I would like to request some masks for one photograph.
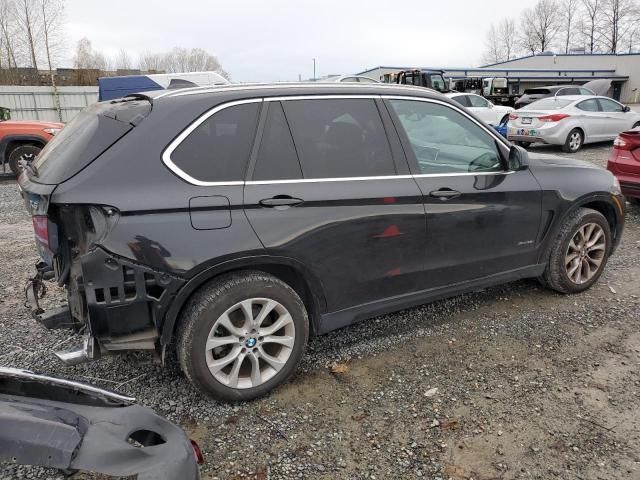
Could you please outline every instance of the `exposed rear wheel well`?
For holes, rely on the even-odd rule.
[[[179,324],[185,307],[193,296],[204,287],[222,277],[230,274],[246,272],[261,272],[269,274],[277,278],[292,288],[300,297],[303,302],[308,314],[309,322],[309,333],[313,336],[315,329],[314,321],[319,313],[311,288],[300,272],[294,268],[287,265],[265,263],[247,266],[242,268],[233,269],[222,272],[206,280],[191,292],[183,301],[172,329],[172,336],[175,336]]]

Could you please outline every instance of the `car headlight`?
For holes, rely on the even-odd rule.
[[[61,128],[45,128],[44,131],[52,135],[56,135],[57,133],[61,131]]]

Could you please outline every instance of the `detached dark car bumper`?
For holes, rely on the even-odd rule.
[[[134,399],[79,383],[34,374],[26,371],[0,367],[0,462],[48,467],[69,471],[90,471],[118,477],[136,475],[138,479],[173,480],[192,480],[200,478],[191,441],[180,428],[155,414],[152,410],[133,404]]]

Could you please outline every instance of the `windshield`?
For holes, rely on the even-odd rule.
[[[428,76],[430,81],[427,83],[432,86],[432,88],[437,90],[440,91],[445,90],[445,84],[444,79],[441,74],[429,74]]]
[[[522,108],[521,110],[558,110],[563,108],[567,106],[573,102],[572,100],[568,100],[556,98],[547,98],[536,101]]]

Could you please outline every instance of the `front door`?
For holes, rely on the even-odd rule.
[[[515,270],[537,264],[537,244],[541,214],[541,188],[529,170],[511,172],[506,170],[503,159],[507,150],[500,152],[501,140],[458,108],[441,102],[426,100],[395,99],[391,98],[385,101],[396,122],[423,196],[427,218],[426,262],[424,284],[426,288],[448,285]]]
[[[631,115],[629,115],[624,110],[624,106],[618,102],[605,98],[598,98],[604,117],[604,129],[605,139],[613,139],[620,133],[632,127]]]
[[[286,258],[306,267],[322,285],[326,298],[326,311],[332,312],[419,289],[418,280],[424,265],[424,243],[426,239],[424,208],[419,188],[409,173],[398,138],[387,138],[386,130],[393,127],[382,103],[372,98],[337,97],[284,99],[269,101],[259,146],[245,186],[245,211],[252,226],[270,255]]]

